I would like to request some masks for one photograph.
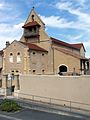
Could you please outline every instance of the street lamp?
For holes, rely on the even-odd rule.
[[[10,82],[10,90],[12,96],[12,80],[14,80],[14,74],[12,73],[13,74],[8,74],[8,79]]]

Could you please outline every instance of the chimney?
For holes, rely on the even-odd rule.
[[[7,48],[10,44],[10,42],[8,41],[6,41],[6,46]]]

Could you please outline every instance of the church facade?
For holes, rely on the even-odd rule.
[[[45,25],[44,23],[37,14],[33,8],[30,13],[24,25],[23,27],[22,25],[23,30],[23,34],[20,40],[19,41],[15,40],[12,43],[6,42],[6,48],[5,48],[1,51],[0,52],[0,74],[27,74],[40,75],[44,74],[46,75],[50,74],[69,75],[74,75],[86,74],[86,73],[89,68],[89,61],[85,56],[85,48],[83,44],[82,43],[70,44],[52,37],[48,36],[48,35],[45,31]]]

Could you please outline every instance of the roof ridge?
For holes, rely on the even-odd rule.
[[[33,11],[34,13],[44,26],[45,24],[36,12],[34,8],[33,7],[29,14],[26,21],[25,20],[25,25],[29,19],[30,16]]]
[[[73,45],[83,45],[83,43],[72,43],[74,44],[70,44]]]
[[[54,42],[58,42],[59,44],[63,44],[65,46],[73,48],[79,50],[77,47],[75,47],[71,44],[58,39],[51,37],[50,37],[53,41]]]
[[[83,45],[84,50],[86,51],[83,43],[78,43],[74,44],[70,44],[73,45],[75,47],[79,48],[80,49]]]

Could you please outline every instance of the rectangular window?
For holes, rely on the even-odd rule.
[[[20,63],[21,61],[21,56],[19,51],[17,54],[17,63]]]
[[[10,53],[9,60],[12,64],[13,62],[13,55],[14,54]]]
[[[9,59],[10,62],[13,63],[13,56],[10,56]]]
[[[17,63],[20,63],[21,61],[21,60],[20,56],[17,56]]]

